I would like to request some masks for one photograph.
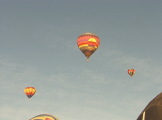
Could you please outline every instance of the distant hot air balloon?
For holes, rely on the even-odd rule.
[[[131,76],[133,76],[135,73],[136,72],[135,69],[128,69],[128,74]]]
[[[96,35],[92,33],[84,33],[80,35],[77,39],[77,44],[79,48],[82,52],[87,58],[87,61],[89,61],[89,57],[97,50],[100,44],[100,38]]]
[[[60,120],[55,116],[54,116],[47,114],[42,114],[38,115],[28,120]]]
[[[35,94],[36,90],[34,87],[26,87],[24,90],[25,95],[26,94],[28,98],[30,98]]]

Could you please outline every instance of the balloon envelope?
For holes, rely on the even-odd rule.
[[[162,91],[161,93],[156,96],[156,97],[151,100],[141,113],[138,117],[137,120],[162,120]],[[142,116],[145,115],[144,117]],[[146,114],[143,114],[144,113]]]
[[[136,72],[135,69],[128,69],[128,74],[131,76],[133,76],[135,73]]]
[[[60,120],[55,116],[47,114],[41,114],[39,115],[38,115],[28,120]]]
[[[88,59],[98,48],[100,44],[100,38],[96,35],[92,33],[84,33],[80,35],[77,39],[77,44],[79,48],[82,52],[87,58],[87,61]]]
[[[26,94],[28,98],[30,98],[35,94],[36,90],[34,87],[26,87],[24,90],[25,95]]]

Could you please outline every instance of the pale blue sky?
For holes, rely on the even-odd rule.
[[[161,33],[162,29],[162,0],[71,0],[15,0],[0,0],[0,77],[1,90],[0,103],[1,120],[27,120],[39,114],[45,113],[58,116],[62,120],[135,120],[151,99],[161,92],[162,80],[162,68],[161,63],[162,57],[161,53],[162,49],[162,37]],[[101,40],[101,44],[98,50],[90,57],[90,62],[86,62],[86,59],[77,47],[76,40],[79,35],[86,32],[91,32],[97,34]],[[36,87],[37,91],[30,101],[24,94],[23,89],[28,86]],[[131,78],[127,73],[128,68],[134,68],[138,72]]]

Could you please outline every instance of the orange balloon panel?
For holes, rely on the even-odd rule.
[[[25,95],[26,94],[28,98],[30,98],[35,94],[36,90],[34,87],[26,87],[24,90]]]
[[[79,48],[86,57],[89,58],[98,48],[100,44],[100,38],[96,35],[92,33],[84,33],[80,35],[77,39],[77,44]]]
[[[128,73],[131,77],[132,76],[134,75],[136,71],[133,69],[128,69]]]

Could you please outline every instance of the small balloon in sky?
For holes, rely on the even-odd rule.
[[[128,73],[131,77],[132,76],[135,74],[136,70],[134,69],[128,69]]]
[[[24,92],[28,98],[30,98],[36,93],[36,89],[33,87],[26,87],[24,90]]]
[[[97,50],[100,45],[100,38],[95,34],[87,32],[88,33],[84,33],[80,35],[77,39],[77,43],[78,47],[85,56],[87,59],[87,61],[89,61],[89,57]]]

